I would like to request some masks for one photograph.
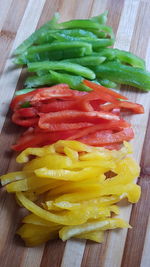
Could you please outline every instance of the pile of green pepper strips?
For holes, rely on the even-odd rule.
[[[36,31],[17,48],[14,52],[14,64],[27,65],[28,72],[33,72],[34,74],[26,79],[25,84],[27,88],[16,92],[16,94],[24,94],[35,89],[32,88],[61,83],[66,83],[73,89],[87,91],[92,90],[82,83],[85,78],[98,83],[106,87],[115,88],[120,84],[125,84],[133,86],[145,91],[150,90],[150,73],[145,70],[145,64],[144,60],[129,52],[107,47],[114,45],[114,36],[112,28],[106,25],[107,19],[107,12],[102,13],[104,14],[88,19],[81,20],[72,20],[58,24],[59,15],[57,12],[52,19]]]

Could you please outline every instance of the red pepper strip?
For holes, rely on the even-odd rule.
[[[30,101],[32,96],[33,96],[34,92],[33,90],[32,92],[30,92],[26,94],[18,95],[13,98],[11,103],[10,106],[12,110],[14,110],[20,107],[21,104],[25,102],[29,102]]]
[[[43,113],[54,112],[66,110],[74,110],[89,111],[93,111],[93,109],[89,102],[83,102],[82,104],[77,101],[69,100],[63,101],[65,100],[61,100],[57,99],[59,100],[54,100],[51,102],[46,104],[44,103],[38,103],[34,105],[35,109],[36,107],[38,111]]]
[[[112,103],[113,104],[109,104],[102,106],[101,105],[101,110],[106,111],[110,111],[118,106],[119,107],[123,109],[129,110],[137,114],[143,114],[144,112],[144,107],[142,105],[135,103],[123,101],[121,101],[116,105]]]
[[[67,138],[68,140],[72,140],[80,138],[96,132],[98,131],[107,130],[116,130],[118,131],[123,129],[124,128],[132,126],[127,122],[122,119],[118,121],[111,121],[92,126],[81,130],[76,133],[76,134],[72,136]]]
[[[51,112],[47,114],[42,113],[38,113],[40,117],[38,126],[43,129],[49,129],[49,125],[52,123],[61,123],[62,121],[65,122],[74,122],[72,123],[79,122],[87,122],[98,123],[102,121],[103,120],[119,120],[119,117],[116,115],[109,113],[102,112],[96,111],[87,112],[72,110],[64,110],[66,111],[55,112]]]
[[[59,84],[54,86],[45,88],[40,88],[28,93],[20,95],[14,97],[11,103],[11,109],[13,110],[19,108],[21,104],[25,102],[29,102],[35,98],[36,101],[39,101],[40,99],[40,94],[43,99],[45,96],[46,100],[48,98],[50,98],[48,99],[57,97],[73,96],[72,90],[69,89],[68,85],[64,84]]]
[[[16,144],[12,146],[12,149],[16,151],[20,151],[25,149],[29,147],[40,147],[46,145],[51,144],[59,140],[64,140],[69,136],[75,134],[76,131],[74,130],[70,131],[54,132],[53,133],[49,132],[36,132],[36,130],[34,131],[31,130],[31,131],[32,132],[28,131],[23,135],[20,138]]]
[[[88,80],[84,80],[83,83],[87,86],[94,90],[94,91],[98,93],[101,92],[105,94],[108,94],[116,98],[126,99],[127,100],[128,98],[112,90],[110,90],[110,89],[97,84],[92,82]]]
[[[77,123],[59,123],[55,124],[55,123],[48,124],[48,127],[46,129],[51,132],[60,131],[66,131],[76,129],[81,129],[86,127],[93,126],[93,124],[92,123],[84,122],[79,122]]]
[[[21,116],[19,117],[29,117],[27,118],[32,117],[36,117],[37,116],[37,112],[36,108],[32,107],[27,107],[29,108],[22,108],[17,110],[17,114]]]
[[[35,106],[39,112],[46,113],[51,112],[55,112],[64,110],[68,109],[67,110],[73,109],[75,106],[75,104],[73,100],[64,101],[62,100],[54,100],[51,102],[46,104],[44,103],[40,103],[38,107],[38,105],[36,106],[35,104]]]
[[[36,103],[40,101],[43,101],[55,98],[60,98],[65,99],[63,98],[73,97],[73,90],[72,90],[67,86],[69,85],[63,84],[58,84],[58,85],[46,88],[38,89],[36,90],[34,95],[32,96],[31,103],[32,104]]]
[[[79,101],[89,101],[96,100],[100,100],[100,104],[102,100],[103,102],[104,100],[104,103],[108,102],[116,104],[121,101],[118,100],[118,99],[113,96],[108,94],[109,93],[103,93],[102,91],[98,90],[97,89],[97,93],[95,90],[95,92],[93,91],[88,93],[88,95],[81,96],[80,98],[81,100]]]
[[[94,93],[90,93],[74,99],[76,99],[76,107],[75,109],[87,111],[93,111],[95,110],[94,105],[91,104],[97,101],[97,106],[99,105],[100,107],[100,104],[104,104],[104,103],[108,102],[108,98],[104,102],[103,97],[105,100],[106,96],[107,95],[103,96],[100,96],[97,94],[93,92]],[[109,99],[110,101],[110,96]],[[116,104],[116,101],[115,102]]]
[[[77,139],[78,141],[94,146],[100,146],[109,145],[115,143],[122,143],[123,141],[127,141],[131,140],[134,136],[134,133],[132,128],[125,128],[119,132],[116,133],[112,133],[108,131],[97,131],[96,133]]]
[[[16,111],[18,110],[16,110],[13,115],[12,117],[12,121],[17,124],[25,127],[36,126],[38,124],[39,118],[39,117],[28,118],[24,118],[20,116],[20,114]]]

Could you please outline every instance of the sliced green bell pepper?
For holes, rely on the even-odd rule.
[[[58,25],[59,13],[55,13],[52,19],[45,24],[40,28],[37,30],[32,34],[20,45],[16,48],[13,54],[16,55],[22,54],[22,53],[26,51],[27,47],[28,48],[35,43],[37,39],[41,36],[43,32],[47,32],[50,29],[57,29],[58,27]]]
[[[92,70],[88,68],[75,63],[68,62],[56,61],[44,61],[42,62],[38,62],[28,63],[28,71],[31,72],[36,72],[40,70],[49,70],[47,71],[54,70],[60,70],[65,71],[70,73],[70,72],[75,74],[78,75],[82,76],[88,79],[95,79],[95,74]]]
[[[116,62],[107,62],[95,67],[95,69],[96,77],[102,79],[108,79],[114,82],[122,84],[126,84],[129,85],[134,86],[144,91],[149,91],[150,89],[150,73],[140,68],[136,68],[131,66],[120,64],[122,63]]]

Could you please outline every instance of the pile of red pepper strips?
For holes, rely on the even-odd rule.
[[[28,147],[39,147],[53,143],[60,139],[77,140],[93,146],[103,146],[110,149],[119,149],[123,141],[129,141],[135,136],[130,124],[120,117],[123,111],[129,111],[132,113],[137,114],[144,113],[144,109],[142,105],[130,102],[129,102],[127,98],[116,92],[95,83],[85,80],[84,79],[84,84],[93,90],[90,92],[83,92],[75,90],[71,90],[66,84],[59,84],[51,87],[38,89],[28,93],[16,96],[12,101],[11,106],[13,113],[12,119],[14,123],[28,128],[13,147],[14,150],[18,151],[23,150]]]

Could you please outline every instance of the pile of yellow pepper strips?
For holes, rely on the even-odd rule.
[[[17,232],[23,239],[27,246],[35,246],[52,239],[59,237],[64,241],[72,237],[89,239],[98,242],[102,242],[105,230],[117,228],[127,228],[131,226],[128,223],[117,217],[112,216],[112,213],[118,215],[120,207],[116,204],[124,198],[127,198],[129,202],[134,203],[138,201],[140,196],[140,186],[133,182],[138,177],[140,169],[138,165],[133,158],[128,155],[132,153],[131,145],[125,141],[122,148],[118,151],[113,150],[111,151],[104,148],[92,147],[76,141],[65,141],[61,140],[51,145],[40,148],[26,148],[17,158],[18,163],[24,164],[22,171],[10,173],[2,176],[1,181],[2,185],[6,186],[6,190],[11,193],[16,193],[17,202],[31,213],[23,218],[23,224]]]

